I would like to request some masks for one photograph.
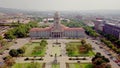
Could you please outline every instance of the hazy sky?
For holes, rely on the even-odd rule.
[[[89,10],[104,9],[116,9],[114,10],[119,9],[120,11],[120,0],[0,0],[0,7],[15,8],[22,9],[37,10]]]

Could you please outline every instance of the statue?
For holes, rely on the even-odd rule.
[[[55,58],[53,62],[55,64],[57,64],[57,54],[55,54]]]

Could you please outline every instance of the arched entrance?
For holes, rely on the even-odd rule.
[[[51,37],[54,38],[61,38],[62,36],[62,32],[51,32]]]

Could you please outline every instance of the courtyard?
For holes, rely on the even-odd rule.
[[[84,57],[82,58],[87,57],[91,57],[95,55],[95,53],[91,50],[85,53],[80,53],[78,47],[78,46],[82,46],[80,40],[66,39],[60,39],[57,41],[61,44],[55,44],[56,40],[54,39],[48,39],[46,40],[48,44],[44,47],[43,46],[42,50],[38,47],[41,46],[40,43],[41,40],[32,40],[32,42],[30,42],[24,45],[22,48],[25,48],[25,52],[23,56],[25,56],[23,57],[24,58],[20,57],[17,59],[17,63],[12,67],[17,66],[19,67],[20,66],[19,62],[21,63],[25,63],[25,65],[27,61],[28,64],[27,65],[32,62],[32,60],[26,61],[24,61],[25,58],[24,57],[27,57],[32,59],[35,57],[33,56],[37,56],[35,58],[43,57],[43,60],[35,60],[33,61],[40,63],[41,65],[41,61],[43,63],[45,63],[45,68],[67,68],[67,66],[66,62],[73,62],[72,64],[70,63],[68,64],[70,68],[78,68],[79,66],[81,67],[82,65],[82,68],[87,68],[85,67],[90,68],[86,66],[90,65],[88,64],[79,64],[78,65],[77,60],[69,60],[69,56],[70,56],[67,51],[67,48],[71,48],[74,49],[72,54],[70,55],[73,57],[79,56],[77,57],[79,58],[80,56],[80,58]],[[87,63],[91,62],[90,60],[92,59],[90,58],[89,58],[85,60],[80,59],[82,63],[83,62],[89,62]],[[53,63],[55,59],[55,55],[56,53],[56,57],[57,61],[59,64],[53,64]],[[34,51],[34,49],[36,50],[38,51]],[[34,64],[37,65],[39,64]],[[39,51],[40,50],[42,51]]]
[[[23,55],[16,58],[15,59],[15,64],[11,67],[14,68],[32,68],[30,67],[35,68],[67,68],[68,65],[69,67],[70,68],[89,68],[89,66],[91,65],[91,67],[90,68],[93,68],[92,67],[91,62],[92,57],[96,54],[91,50],[85,53],[80,53],[78,48],[80,47],[78,46],[82,46],[81,42],[80,41],[82,40],[65,39],[58,39],[58,42],[61,44],[55,44],[56,40],[57,39],[45,39],[45,40],[47,43],[45,46],[44,43],[41,43],[42,39],[40,40],[32,40],[25,44],[20,47],[21,48],[25,49],[25,53]],[[68,48],[74,49],[72,54],[69,55],[67,49]],[[53,64],[53,63],[55,60],[56,59],[57,64]],[[75,60],[70,60],[70,58],[74,59]],[[78,62],[78,61],[80,61],[79,65]],[[82,59],[85,58],[85,60]],[[56,58],[55,56],[56,53]],[[77,60],[76,58],[77,55]],[[34,60],[34,64],[33,62]],[[90,64],[88,64],[89,62]],[[69,64],[66,64],[67,63]]]

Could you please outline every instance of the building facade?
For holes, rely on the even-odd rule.
[[[107,23],[106,23],[103,28],[103,32],[107,34],[110,34],[114,36],[119,39],[120,39],[120,24]]]
[[[70,28],[65,26],[60,23],[60,17],[58,13],[59,12],[56,12],[54,18],[54,24],[52,26],[44,28],[32,28],[30,31],[30,37],[33,38],[81,38],[85,37],[85,32],[83,28]]]
[[[101,19],[95,19],[97,20],[93,21],[94,23],[94,27],[96,31],[98,30],[103,31],[103,27],[105,23],[105,21]]]

